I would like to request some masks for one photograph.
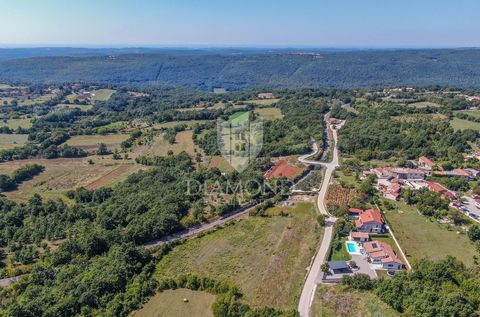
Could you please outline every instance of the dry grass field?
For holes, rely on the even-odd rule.
[[[93,151],[97,150],[100,143],[106,144],[109,150],[119,149],[121,142],[129,138],[129,134],[108,134],[104,135],[81,135],[73,136],[68,140],[65,143],[69,145],[78,147],[83,149],[87,151]]]
[[[9,119],[0,121],[0,126],[6,126],[14,130],[18,129],[19,127],[24,128],[29,128],[32,126],[31,119],[29,118],[19,118],[17,119]]]
[[[23,134],[0,134],[0,150],[16,148],[15,147],[21,146],[27,142],[28,136]]]
[[[9,175],[15,170],[25,165],[35,163],[45,166],[45,171],[31,180],[25,182],[20,185],[17,190],[5,193],[6,196],[16,201],[26,201],[32,194],[37,193],[46,198],[65,198],[65,192],[82,186],[87,188],[94,189],[103,186],[111,186],[123,180],[129,175],[145,167],[135,164],[132,160],[124,161],[126,160],[114,161],[110,156],[106,157],[95,156],[87,158],[73,158],[69,159],[63,158],[47,160],[43,159],[20,160],[10,162],[0,163],[0,174],[5,174]],[[88,159],[92,159],[95,164],[89,164]]]
[[[276,108],[269,107],[267,108],[258,108],[253,111],[258,114],[265,120],[269,120],[282,119],[283,117],[283,115],[280,109]]]
[[[139,310],[131,314],[132,317],[183,317],[187,316],[196,317],[213,317],[213,313],[211,307],[215,300],[215,296],[205,292],[194,291],[186,289],[178,289],[174,290],[169,290],[159,293],[154,296]],[[182,301],[186,298],[188,302]]]
[[[255,306],[267,306],[286,309],[295,308],[302,288],[305,271],[314,253],[322,231],[317,227],[315,207],[312,203],[300,202],[290,207],[275,207],[269,210],[273,217],[246,217],[222,229],[198,238],[190,240],[174,249],[159,262],[155,275],[158,279],[164,276],[174,276],[187,273],[194,273],[218,279],[228,279],[240,287],[244,295],[243,299],[249,304]],[[280,211],[288,216],[279,216]]]
[[[111,96],[112,94],[116,92],[116,90],[108,89],[98,89],[100,90],[95,90],[91,92],[95,95],[92,98],[92,102],[99,101],[104,101],[108,100]]]
[[[276,98],[272,99],[259,99],[249,100],[246,102],[259,105],[271,105],[276,103],[281,99],[277,99]]]

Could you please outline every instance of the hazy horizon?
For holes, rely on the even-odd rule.
[[[107,0],[99,1],[88,0],[73,2],[57,0],[0,2],[0,47],[102,47],[107,48],[122,47],[225,47],[292,48],[459,48],[480,47],[480,38],[477,25],[477,14],[480,10],[480,2],[472,0],[462,0],[455,2],[440,0],[388,2],[377,0],[356,1],[350,0],[334,3],[327,1],[301,0],[294,2],[283,0],[244,1],[240,2],[213,0],[155,1],[151,0],[137,1],[128,0],[122,1]]]

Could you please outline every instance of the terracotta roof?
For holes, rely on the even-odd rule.
[[[351,233],[351,237],[354,238],[367,238],[368,240],[369,236],[369,233],[363,232],[358,232],[352,231]]]
[[[427,157],[426,156],[422,156],[418,159],[421,161],[426,165],[430,167],[433,167],[434,166],[434,162]]]
[[[465,176],[469,177],[471,175],[468,172],[462,169],[454,169],[452,172],[454,175]]]
[[[382,263],[386,263],[393,262],[403,264],[403,263],[397,256],[390,245],[386,243],[376,240],[377,241],[368,242],[364,244],[364,248],[370,257],[376,259],[380,259]]]
[[[370,222],[375,221],[375,222],[384,223],[383,217],[381,215],[380,211],[373,209],[370,209],[366,210],[360,214],[360,219],[361,223],[366,223]]]
[[[450,199],[455,198],[455,194],[440,184],[435,182],[430,181],[426,181],[427,185],[430,190],[437,192],[445,196]]]
[[[359,214],[363,212],[363,210],[358,208],[349,208],[348,212],[349,211],[351,213],[355,213]]]

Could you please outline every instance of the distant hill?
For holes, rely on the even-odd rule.
[[[231,90],[260,86],[277,87],[320,87],[347,88],[408,85],[413,86],[429,86],[434,85],[464,87],[480,87],[480,49],[367,50],[343,51],[301,50],[257,50],[220,49],[200,50],[139,49],[56,49],[45,49],[13,52],[3,48],[0,52],[0,80],[10,81],[15,80],[37,82],[67,82],[77,81],[168,85],[190,87],[209,91],[214,87],[221,87]]]

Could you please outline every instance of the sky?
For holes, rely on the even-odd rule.
[[[0,0],[0,47],[38,46],[97,46],[101,47],[162,46],[240,46],[263,47],[378,47],[395,48],[418,47],[480,47],[480,25],[478,18],[480,10],[480,1],[474,0],[318,0],[120,0]]]

